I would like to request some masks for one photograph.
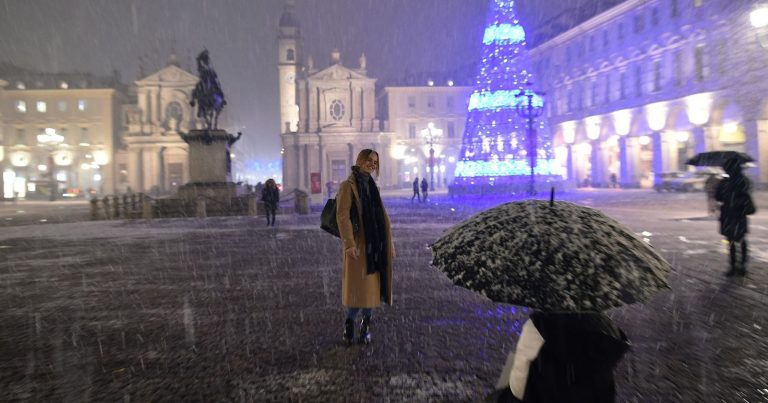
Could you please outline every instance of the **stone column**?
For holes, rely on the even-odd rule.
[[[606,152],[606,145],[604,141],[591,141],[592,148],[591,157],[591,164],[592,186],[597,187],[604,187],[607,183],[607,172],[606,161],[607,157]]]
[[[620,164],[619,181],[621,188],[636,188],[640,187],[639,177],[640,149],[637,138],[633,137],[621,136],[619,139],[619,160]]]
[[[576,186],[574,167],[573,154],[573,144],[567,144],[566,174],[568,182]]]
[[[662,161],[663,171],[679,171],[679,163],[678,142],[673,132],[663,132],[660,133],[662,148]]]
[[[741,122],[745,133],[745,149],[749,155],[753,157],[757,166],[752,168],[746,169],[745,172],[752,182],[755,189],[763,190],[768,189],[768,120],[754,120]]]
[[[664,171],[663,154],[663,146],[660,132],[653,132],[651,136],[652,146],[652,165],[654,176],[653,181],[654,185],[660,185],[661,181],[659,174]]]
[[[129,181],[130,185],[134,191],[140,191],[144,190],[143,186],[142,177],[142,168],[140,156],[140,150],[133,147],[129,149],[128,155],[129,175]]]
[[[297,173],[298,175],[297,188],[304,190],[308,189],[307,188],[306,178],[307,174],[307,165],[306,160],[307,156],[306,151],[306,147],[303,143],[296,146],[298,159],[298,168]]]

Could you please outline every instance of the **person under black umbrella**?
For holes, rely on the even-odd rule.
[[[514,354],[509,375],[503,374],[501,380],[508,379],[485,401],[534,402],[613,402],[615,398],[614,368],[631,345],[625,334],[602,312],[621,305],[644,301],[669,286],[667,278],[671,266],[646,243],[630,230],[597,210],[565,202],[555,202],[552,196],[549,202],[535,200],[507,203],[485,211],[451,228],[432,245],[433,265],[442,271],[457,285],[479,292],[494,301],[529,307],[535,310],[524,326]]]
[[[746,276],[746,265],[748,258],[748,250],[746,236],[748,229],[747,215],[754,214],[755,208],[750,194],[751,190],[751,184],[749,180],[742,172],[741,161],[735,158],[731,158],[725,162],[724,167],[728,177],[721,180],[717,188],[715,196],[716,200],[722,203],[720,210],[720,233],[726,237],[729,243],[730,269],[724,274],[729,277],[736,275],[741,276]],[[741,262],[737,264],[737,244],[740,244],[741,254]]]

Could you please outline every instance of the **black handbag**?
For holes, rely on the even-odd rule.
[[[320,228],[334,236],[340,237],[340,235],[336,217],[336,198],[328,199],[321,214],[321,221]],[[357,209],[353,199],[350,211],[350,217],[352,225],[353,233],[355,233],[359,230],[359,226],[357,214]]]

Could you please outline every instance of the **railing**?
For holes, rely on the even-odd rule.
[[[211,216],[229,216],[244,215],[255,216],[266,214],[262,203],[254,193],[230,198],[217,198],[199,194],[195,200],[188,200],[180,198],[153,198],[143,193],[128,194],[107,196],[90,199],[91,213],[91,220],[172,218],[170,217],[190,217],[205,218]],[[278,207],[277,214],[310,214],[308,194],[299,190],[294,190],[283,195]]]

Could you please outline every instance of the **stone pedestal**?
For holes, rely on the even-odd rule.
[[[240,192],[237,185],[231,182],[231,173],[230,146],[239,139],[239,135],[235,136],[223,130],[202,130],[196,129],[181,135],[182,139],[189,145],[188,162],[190,177],[190,182],[180,187],[177,195],[184,200],[195,201],[199,196],[221,200],[236,197]]]

